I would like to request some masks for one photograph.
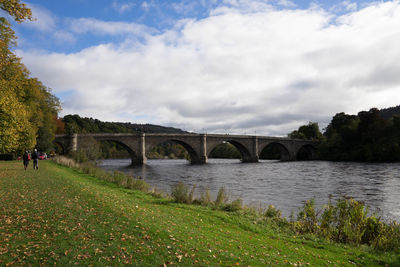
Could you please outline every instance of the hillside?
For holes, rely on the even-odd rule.
[[[62,120],[64,124],[65,133],[126,133],[133,133],[137,132],[150,133],[186,133],[183,130],[176,128],[150,124],[138,124],[134,123],[114,122],[104,122],[97,119],[89,118],[85,117],[81,117],[75,114],[76,115],[66,115]]]
[[[379,110],[380,114],[380,115],[382,118],[387,120],[392,118],[395,115],[400,115],[400,105],[393,107],[382,109]]]

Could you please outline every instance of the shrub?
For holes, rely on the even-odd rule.
[[[193,203],[194,198],[194,194],[196,187],[196,185],[193,185],[189,193],[188,198],[188,203]]]
[[[202,192],[199,200],[196,200],[193,202],[208,206],[209,205],[212,203],[210,189],[208,188],[203,192]]]
[[[400,250],[400,224],[396,222],[393,222],[387,225],[379,221],[379,225],[378,230],[379,228],[378,234],[371,244],[373,245],[375,249],[385,251],[395,251],[399,252]]]
[[[114,171],[113,174],[113,182],[117,184],[121,185],[123,181],[124,179],[125,181],[126,177],[124,173],[118,171]]]
[[[167,198],[169,197],[167,193],[163,191],[153,187],[153,189],[152,187],[149,193],[154,197],[159,198]]]
[[[143,180],[141,179],[136,179],[132,177],[128,177],[127,184],[127,188],[137,190],[144,192],[148,192],[150,188],[150,185]]]
[[[382,222],[374,215],[368,216],[368,208],[362,203],[350,198],[342,198],[337,201],[336,206],[329,201],[328,205],[324,207],[321,218],[315,210],[313,200],[306,201],[298,216],[298,221],[291,221],[292,228],[298,233],[310,233],[333,241],[352,244],[356,245],[365,244],[373,246],[375,249],[384,251],[395,250],[399,251],[400,245],[400,225],[395,222],[388,224]]]
[[[219,206],[226,203],[228,198],[227,197],[226,191],[225,191],[224,187],[221,187],[218,192],[217,197],[215,203],[216,206]]]
[[[317,214],[315,208],[315,203],[314,199],[310,199],[312,200],[307,200],[304,204],[302,210],[299,212],[298,217],[298,223],[296,226],[296,230],[300,233],[315,233],[318,229],[318,223]]]
[[[187,185],[186,185],[182,182],[178,182],[172,186],[171,195],[176,203],[188,203],[189,201],[189,189]]]
[[[231,203],[227,204],[222,207],[222,210],[233,212],[234,212],[238,211],[242,209],[242,199],[239,198],[235,200]]]
[[[71,151],[69,154],[70,157],[78,163],[88,162],[88,158],[86,154],[83,150],[79,150],[77,151]]]
[[[336,230],[335,223],[335,215],[337,210],[335,206],[331,204],[331,199],[329,199],[329,201],[327,205],[323,208],[323,211],[320,222],[320,234],[325,238],[329,239],[334,235],[335,235]]]
[[[269,205],[267,209],[264,213],[264,217],[268,218],[270,219],[281,218],[281,211],[277,209],[272,205]]]

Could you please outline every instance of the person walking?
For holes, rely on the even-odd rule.
[[[32,155],[33,163],[33,167],[34,169],[38,169],[38,156],[39,158],[38,154],[37,149],[34,149],[34,151]]]
[[[23,159],[24,169],[26,170],[28,166],[30,159],[30,157],[28,151],[24,151],[26,152],[23,154]]]

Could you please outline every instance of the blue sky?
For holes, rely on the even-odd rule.
[[[343,1],[235,0],[164,1],[158,0],[139,1],[125,0],[68,0],[64,1],[32,0],[27,2],[38,20],[13,26],[19,38],[16,52],[31,71],[63,101],[63,115],[73,113],[110,121],[127,121],[145,123],[155,123],[197,131],[204,129],[208,132],[252,133],[274,135],[284,135],[308,121],[317,121],[323,128],[335,113],[344,111],[350,113],[375,107],[381,108],[400,104],[399,52],[400,36],[400,1]]]

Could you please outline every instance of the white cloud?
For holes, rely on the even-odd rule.
[[[131,34],[143,36],[155,32],[155,30],[151,28],[144,25],[135,23],[119,22],[108,22],[99,20],[92,18],[82,18],[78,19],[69,19],[69,26],[70,30],[74,33],[80,34],[84,34],[89,33],[99,35],[122,35]]]
[[[48,10],[42,7],[40,7],[36,5],[29,4],[29,8],[33,11],[32,12],[34,19],[34,21],[28,21],[23,24],[25,26],[44,32],[51,32],[55,30],[57,26],[57,21],[58,21],[57,17]]]
[[[331,10],[334,12],[341,12],[352,11],[356,11],[358,8],[358,4],[356,2],[352,2],[347,0],[342,2],[341,2],[338,4],[331,7]]]
[[[131,115],[131,121],[158,123],[176,126],[191,130],[204,128],[209,132],[249,133],[283,135],[309,121],[317,121],[325,125],[335,113],[342,111],[352,113],[372,107],[385,107],[398,105],[400,97],[400,65],[398,61],[400,57],[400,1],[375,3],[337,18],[332,14],[319,8],[312,7],[307,10],[274,10],[268,3],[239,0],[220,7],[207,18],[200,20],[186,20],[177,22],[177,27],[163,33],[147,36],[145,43],[94,46],[73,54],[50,54],[18,51],[29,69],[56,93],[73,90],[74,94],[65,100],[64,113],[76,113],[105,120],[124,120]],[[137,25],[81,19],[76,32],[92,31],[105,34],[133,33],[144,32]],[[242,8],[246,3],[250,4],[244,13]],[[252,9],[257,5],[264,5],[262,9]]]
[[[157,8],[157,6],[154,2],[153,0],[149,1],[143,1],[141,5],[141,7],[144,11],[148,12],[149,10],[153,8]]]
[[[121,14],[127,12],[129,12],[135,5],[135,3],[133,2],[126,2],[122,3],[118,1],[113,1],[112,6],[115,10]]]
[[[62,30],[58,30],[53,33],[53,37],[57,43],[62,44],[74,44],[76,41],[76,37],[72,34],[69,32]]]
[[[191,2],[184,1],[180,1],[182,2],[176,2],[171,4],[172,9],[176,12],[180,14],[188,14],[192,12],[198,8],[198,4],[202,4],[195,1],[189,1]]]
[[[294,2],[287,0],[279,0],[277,1],[278,5],[285,7],[292,8],[296,7],[296,4]]]

